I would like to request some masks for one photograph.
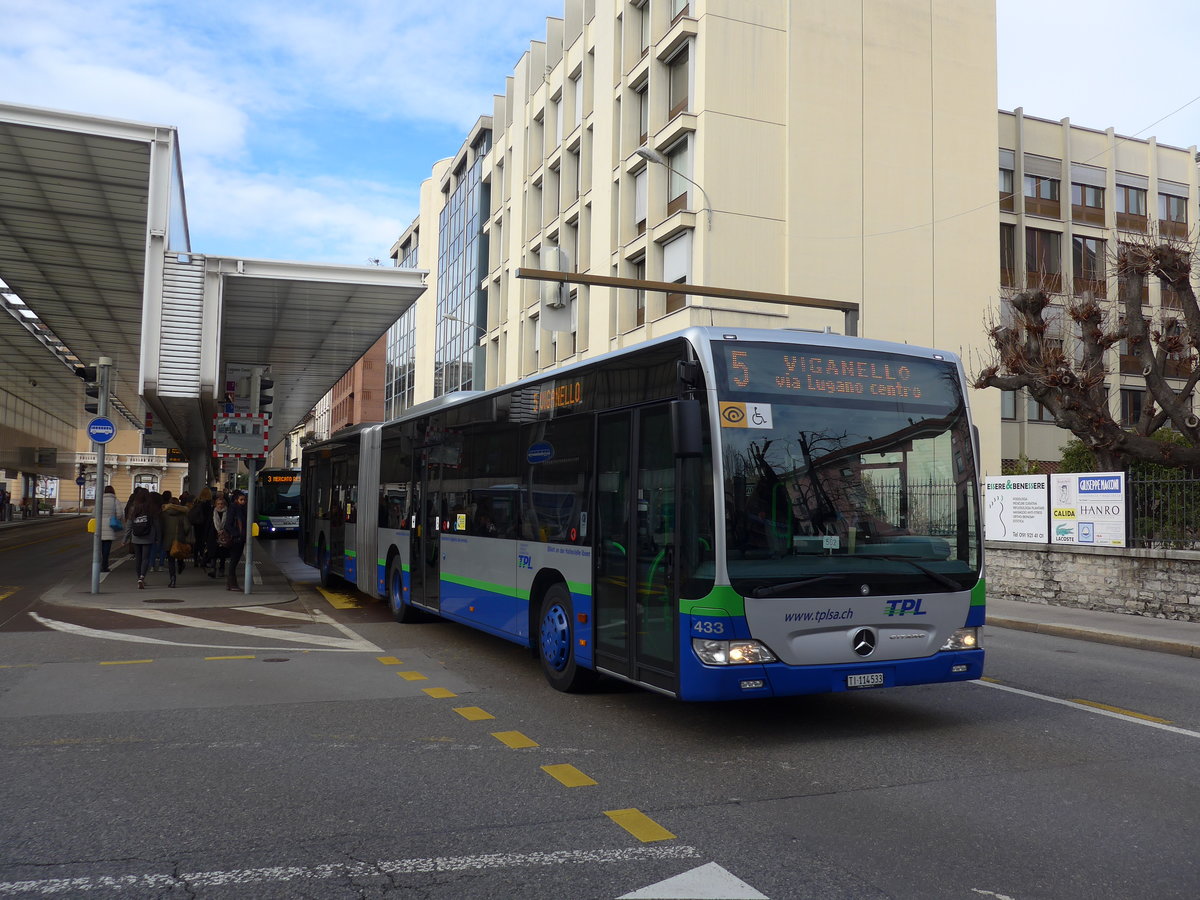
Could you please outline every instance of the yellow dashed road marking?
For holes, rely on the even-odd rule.
[[[541,768],[565,786],[574,787],[597,785],[596,781],[583,773],[574,766],[567,764],[541,766]]]
[[[403,665],[402,661],[393,656],[383,656],[381,657],[377,657],[377,661],[385,665]]]
[[[205,661],[236,660],[249,660],[256,659],[256,656],[252,655],[233,655],[231,656],[217,656],[205,657]]]
[[[674,839],[676,836],[638,810],[633,808],[624,810],[606,811],[605,815],[641,842],[651,842]]]
[[[0,588],[0,601],[6,599],[15,593],[21,588],[16,588],[8,589]]]
[[[509,731],[492,733],[492,736],[500,741],[510,748],[515,749],[519,749],[535,747],[539,746],[539,744],[517,731]]]
[[[469,721],[480,721],[496,718],[491,714],[478,707],[460,707],[453,710]]]
[[[985,682],[992,683],[999,683],[1001,682],[997,679],[985,676],[983,676],[980,680]]]
[[[396,674],[407,681],[428,680],[427,676],[415,671],[404,671],[402,672],[397,672]]]
[[[100,662],[99,665],[121,665],[136,664],[151,663],[155,661],[151,659],[144,659],[142,660],[107,661]]]
[[[458,695],[446,688],[436,687],[422,689],[424,693],[431,697],[440,699],[445,698],[453,698]]]
[[[1100,709],[1143,720],[1163,724],[1171,724],[1171,720],[1169,720],[1129,710],[1084,699],[1073,699],[1072,702],[1084,705],[1090,707]]]

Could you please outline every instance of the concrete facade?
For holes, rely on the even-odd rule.
[[[539,283],[514,277],[518,268],[541,268],[733,288],[861,303],[860,335],[954,350],[970,368],[984,345],[986,314],[997,302],[995,158],[995,4],[918,0],[771,2],[765,0],[566,0],[563,19],[547,19],[546,40],[532,43],[495,99],[483,176],[491,206],[481,226],[487,238],[486,317],[478,323],[488,387],[694,325],[843,329],[841,314],[790,306],[601,287],[575,287],[551,331]],[[419,232],[418,266],[436,272],[438,218],[447,189],[445,161],[437,163],[409,237]],[[983,390],[970,396],[981,431],[984,470],[1000,472],[1000,392]],[[429,289],[417,305],[415,346],[431,348],[438,327]],[[413,403],[432,398],[432,361],[420,360]],[[403,237],[392,252],[397,263],[412,249]]]
[[[1020,110],[999,112],[1001,291],[1019,290],[1047,278],[1058,283],[1060,298],[1090,290],[1114,303],[1119,298],[1114,256],[1119,242],[1154,233],[1183,240],[1195,239],[1197,211],[1200,200],[1195,146],[1185,149],[1156,144],[1155,139],[1137,139],[1072,124],[1069,119],[1054,121],[1029,117]],[[1043,469],[1059,460],[1062,448],[1074,435],[1057,427],[1022,391],[1003,399],[1002,456],[1007,466],[1023,457]],[[1122,360],[1119,345],[1110,352],[1108,384],[1113,416],[1119,420],[1146,387],[1139,363]],[[1146,316],[1155,317],[1164,309],[1164,296],[1158,279],[1152,277],[1142,306]],[[1074,335],[1060,323],[1057,333],[1047,336],[1063,340],[1067,351]],[[1036,242],[1048,240],[1049,258],[1039,257]],[[1193,270],[1193,286],[1200,286],[1200,278]]]

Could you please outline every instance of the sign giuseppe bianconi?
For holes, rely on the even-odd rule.
[[[1050,476],[1051,542],[1058,544],[1073,544],[1118,547],[1126,546],[1125,518],[1126,514],[1125,473],[1119,472],[1102,473],[1075,473]]]

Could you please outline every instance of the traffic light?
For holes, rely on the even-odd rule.
[[[260,375],[259,384],[258,413],[270,416],[273,409],[273,393],[274,381],[267,374]]]
[[[94,415],[98,414],[99,408],[99,398],[100,388],[98,366],[77,366],[74,373],[85,382],[85,393],[87,397],[93,398],[96,402],[85,402],[84,408],[87,413]]]

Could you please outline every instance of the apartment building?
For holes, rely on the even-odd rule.
[[[1117,135],[1112,128],[1103,131],[1029,116],[1020,110],[999,112],[999,182],[1001,286],[1004,293],[1042,284],[1059,297],[1048,338],[1064,342],[1066,351],[1074,338],[1070,322],[1061,315],[1062,304],[1071,296],[1091,292],[1096,298],[1118,300],[1118,279],[1113,262],[1120,243],[1150,234],[1177,239],[1195,238],[1199,198],[1196,146],[1184,149]],[[1025,392],[1002,392],[1002,464],[1010,467],[1022,459],[1050,471],[1073,435],[1056,427],[1048,413]],[[1113,348],[1108,381],[1112,414],[1123,424],[1130,425],[1140,417],[1146,391],[1139,361],[1122,345]],[[1150,318],[1179,307],[1179,299],[1152,277],[1143,295],[1143,312]]]
[[[393,262],[430,271],[426,296],[388,333],[388,414],[449,390],[492,386],[693,325],[844,330],[842,314],[795,305],[720,299],[687,293],[548,284],[515,277],[518,268],[548,269],[859,303],[858,334],[960,351],[969,367],[983,345],[985,311],[999,301],[994,158],[996,147],[994,6],[939,0],[805,0],[566,0],[563,17],[546,20],[546,40],[532,43],[453,159],[439,161],[422,189],[420,214],[392,249]],[[982,391],[971,396],[983,431],[985,469],[999,472],[999,391]]]

